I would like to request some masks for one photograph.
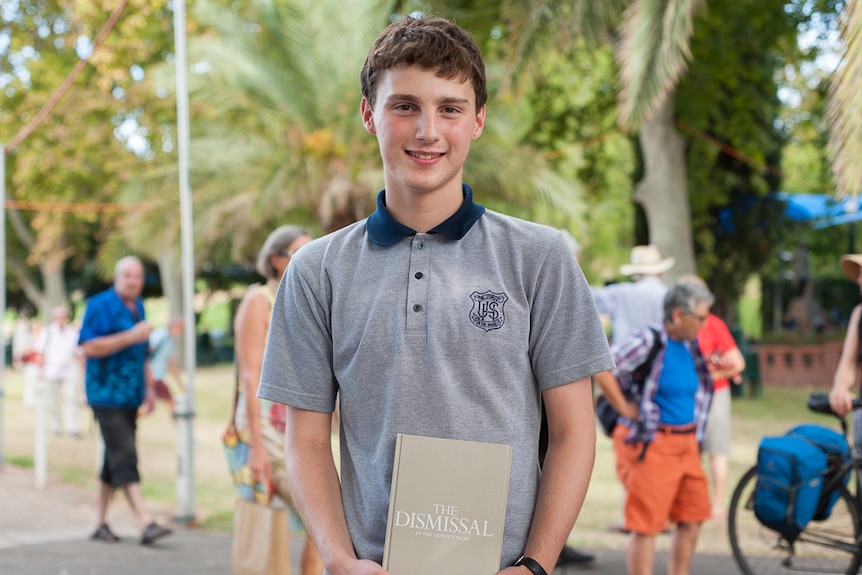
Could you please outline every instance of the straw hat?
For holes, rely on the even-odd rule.
[[[663,259],[660,251],[657,246],[651,244],[632,247],[630,255],[630,263],[620,266],[620,272],[624,275],[658,275],[670,269],[675,264],[675,260],[671,257]]]
[[[856,282],[859,276],[860,267],[862,267],[862,254],[845,254],[840,259],[840,265],[842,270],[850,280]]]

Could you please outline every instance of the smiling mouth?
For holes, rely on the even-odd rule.
[[[422,160],[432,160],[443,156],[445,154],[439,153],[424,153],[409,151],[407,151],[407,154],[415,158]]]

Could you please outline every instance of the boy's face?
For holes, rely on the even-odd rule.
[[[383,73],[377,87],[376,109],[372,110],[364,98],[361,103],[361,114],[366,131],[377,137],[384,166],[387,193],[427,193],[455,187],[460,191],[462,182],[462,170],[472,142],[482,134],[485,118],[485,107],[476,112],[475,97],[471,83],[439,77],[433,72],[417,66],[399,65]]]

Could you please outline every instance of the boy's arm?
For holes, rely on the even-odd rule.
[[[371,561],[357,559],[348,529],[342,501],[339,479],[331,447],[331,428],[332,414],[309,411],[287,406],[286,413],[285,448],[285,465],[288,475],[291,494],[308,531],[318,548],[328,575],[382,575],[387,573],[381,566]]]
[[[548,574],[552,573],[559,555],[577,519],[586,495],[594,463],[596,435],[590,377],[569,384],[544,391],[543,396],[548,418],[549,442],[547,454],[544,461],[536,505],[528,538],[523,554],[537,561]],[[500,573],[530,575],[526,567],[509,567]]]

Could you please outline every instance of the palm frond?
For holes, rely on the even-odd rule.
[[[536,53],[550,44],[557,46],[566,46],[577,38],[582,38],[590,42],[604,42],[618,20],[627,0],[575,0],[571,2],[537,2],[533,0],[507,0],[502,7],[502,16],[507,29],[508,78],[504,83],[504,89],[512,81],[516,82],[527,69],[527,63],[535,60]]]
[[[845,6],[841,27],[841,32],[845,47],[845,52],[830,87],[827,111],[827,119],[830,125],[828,144],[832,170],[839,198],[848,195],[857,195],[862,189],[862,92],[859,88],[862,83],[862,2],[855,0],[849,0]]]
[[[498,116],[494,121],[486,124],[486,128],[481,138],[473,144],[468,162],[465,166],[465,181],[475,188],[478,202],[506,211],[502,206],[508,206],[522,214],[536,216],[535,210],[541,206],[569,221],[582,221],[585,211],[585,193],[577,181],[562,176],[555,170],[546,156],[538,150],[520,142],[516,132],[516,125]]]
[[[687,68],[687,60],[691,57],[690,42],[695,14],[704,4],[704,0],[635,0],[625,11],[620,30],[620,40],[618,44],[618,59],[621,65],[620,116],[621,123],[627,127],[634,127],[649,119],[674,90],[680,77]]]

